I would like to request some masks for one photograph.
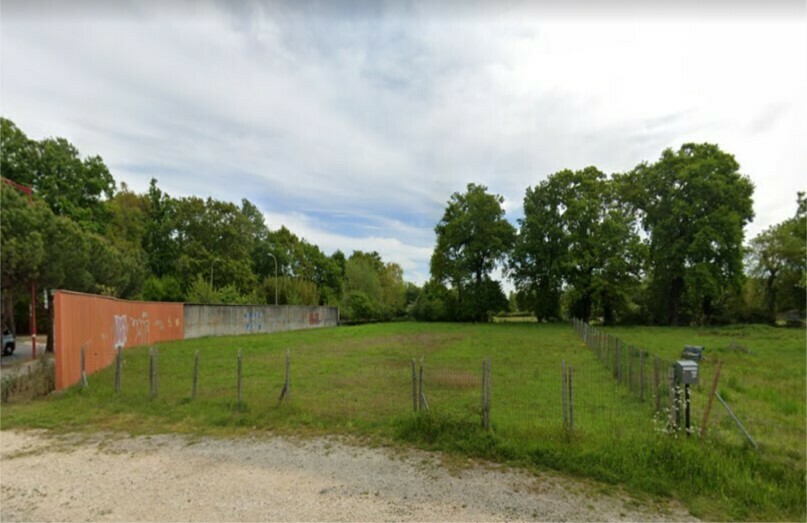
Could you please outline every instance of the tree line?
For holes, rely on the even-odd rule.
[[[667,148],[656,162],[639,164],[629,172],[608,176],[594,166],[576,171],[562,170],[526,190],[523,202],[524,217],[518,220],[518,229],[505,219],[502,196],[490,194],[485,186],[469,184],[464,193],[453,193],[435,230],[438,239],[431,261],[431,280],[425,284],[412,310],[416,319],[484,321],[493,310],[529,310],[540,322],[575,317],[590,321],[675,325],[738,322],[775,322],[781,313],[790,312],[793,321],[803,322],[805,309],[805,254],[807,211],[804,193],[798,192],[795,215],[758,235],[746,247],[743,242],[746,225],[753,219],[753,183],[741,173],[734,157],[712,144],[687,143],[675,151]],[[517,289],[508,299],[490,273],[498,264]]]
[[[44,300],[52,314],[52,290],[58,288],[132,299],[205,303],[337,305],[343,319],[361,321],[409,317],[429,321],[488,321],[492,314],[504,311],[527,311],[542,322],[574,317],[611,323],[669,324],[774,321],[786,311],[803,321],[805,305],[805,248],[807,204],[803,193],[798,193],[795,215],[763,232],[744,246],[745,227],[753,218],[753,186],[732,156],[711,144],[685,144],[676,151],[667,148],[656,162],[640,164],[630,171],[609,176],[593,166],[577,171],[563,170],[526,189],[523,204],[524,215],[515,226],[505,218],[504,199],[482,185],[468,184],[465,191],[452,194],[435,229],[436,243],[430,262],[431,279],[421,287],[405,281],[402,268],[373,252],[354,251],[348,256],[338,250],[329,255],[283,226],[270,231],[259,209],[245,198],[240,205],[210,198],[170,196],[152,179],[146,193],[137,193],[115,180],[100,156],[83,157],[65,138],[30,139],[12,121],[0,117],[0,172],[3,178],[33,189],[32,198],[3,182],[0,259],[3,323],[13,329],[27,322],[31,284],[45,290]],[[497,266],[516,286],[508,297],[492,274]]]
[[[0,118],[0,171],[4,179],[34,190],[32,199],[8,182],[0,184],[2,207],[0,259],[3,323],[15,331],[18,324],[27,326],[31,284],[39,289],[41,326],[52,320],[43,314],[45,305],[52,314],[53,289],[65,289],[131,299],[217,303],[281,304],[340,306],[343,318],[359,320],[390,319],[405,314],[408,292],[400,265],[385,260],[376,252],[353,251],[349,256],[338,250],[329,255],[283,226],[270,231],[259,209],[245,198],[240,205],[210,198],[170,196],[152,179],[146,193],[135,193],[122,182],[119,187],[100,156],[82,157],[74,145],[62,138],[31,139],[9,119]]]

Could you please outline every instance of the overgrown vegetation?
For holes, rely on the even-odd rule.
[[[119,430],[138,433],[169,432],[223,435],[264,432],[305,434],[347,433],[384,441],[405,441],[424,447],[530,467],[547,467],[618,484],[652,495],[673,495],[684,501],[695,515],[707,519],[764,520],[803,520],[805,516],[805,361],[803,332],[762,326],[697,329],[624,328],[617,335],[673,359],[684,343],[706,345],[710,366],[718,356],[724,363],[721,389],[741,416],[749,416],[740,406],[744,403],[772,428],[768,435],[756,434],[762,443],[761,453],[719,431],[709,432],[707,439],[675,437],[655,429],[650,402],[643,403],[626,393],[567,325],[432,324],[405,322],[227,338],[211,338],[168,343],[159,346],[159,397],[148,399],[148,357],[146,347],[124,352],[123,391],[115,395],[113,367],[91,376],[86,391],[76,387],[47,400],[4,406],[2,427],[39,427],[62,431],[89,430]],[[564,430],[560,406],[560,360],[575,368],[575,429],[570,433]],[[483,432],[479,419],[481,362],[485,356],[492,358],[492,432]],[[412,413],[411,360],[423,357],[424,385],[431,411],[428,415]],[[291,402],[278,404],[286,347],[291,349]],[[243,404],[236,402],[236,354],[240,348],[244,354]],[[199,390],[196,399],[190,399],[194,352],[200,352]]]

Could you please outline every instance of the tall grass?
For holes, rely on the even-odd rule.
[[[389,441],[406,441],[425,447],[533,467],[546,467],[627,486],[637,492],[680,497],[695,515],[711,519],[805,519],[805,491],[803,446],[793,445],[790,459],[767,449],[757,453],[739,440],[725,439],[718,432],[705,439],[667,434],[653,419],[652,400],[642,402],[615,384],[609,373],[567,325],[481,325],[391,323],[229,338],[211,338],[162,344],[159,348],[159,397],[148,398],[148,348],[141,348],[124,352],[122,392],[115,394],[113,367],[91,376],[86,391],[76,387],[48,400],[5,406],[1,419],[3,427],[39,427],[60,430],[119,429],[136,433],[171,432],[225,435],[263,431],[278,433],[347,433]],[[492,360],[492,431],[482,431],[480,422],[481,366],[485,356]],[[574,368],[574,431],[564,429],[561,402],[561,360]],[[424,368],[424,388],[431,412],[412,413],[412,359]],[[803,404],[804,372],[799,393],[776,373],[766,375],[767,386]],[[781,343],[790,346],[798,341],[798,332],[774,333],[753,327],[744,340],[752,345],[769,336],[784,336]],[[291,348],[291,402],[279,404],[286,348]],[[668,340],[653,347],[647,339],[634,341],[674,358],[679,333],[671,329]],[[805,365],[803,351],[783,350],[783,375]],[[236,354],[240,348],[244,354],[243,403],[236,403]],[[745,384],[752,365],[734,369],[732,360],[725,361],[724,372]],[[194,354],[200,352],[199,388],[196,399],[190,398]],[[788,414],[779,421],[794,431],[803,430],[803,422]],[[773,411],[782,398],[759,399],[758,411]],[[624,337],[643,334],[639,329],[619,332]],[[700,343],[688,333],[681,332],[687,343]]]

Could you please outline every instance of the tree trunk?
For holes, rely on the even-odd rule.
[[[679,316],[680,300],[683,290],[684,283],[682,277],[677,277],[672,280],[670,288],[669,324],[673,326],[678,326],[679,322]]]
[[[767,309],[770,322],[775,325],[776,321],[776,292],[775,287],[776,271],[770,271],[770,275],[766,280],[766,287]]]
[[[603,310],[603,321],[605,325],[613,325],[614,321],[614,309],[611,304],[611,301],[607,298],[603,298],[602,302]]]

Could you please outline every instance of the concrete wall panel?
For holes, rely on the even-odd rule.
[[[186,339],[208,336],[220,336],[265,333],[333,326],[338,325],[338,307],[305,306],[221,305],[200,305],[186,304],[184,311],[184,335]]]

